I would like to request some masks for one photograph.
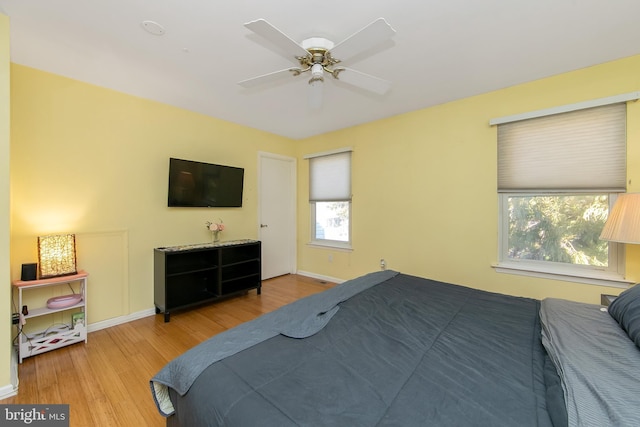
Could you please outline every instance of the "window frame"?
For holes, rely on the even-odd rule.
[[[525,260],[512,259],[508,257],[509,218],[508,198],[514,196],[570,196],[590,194],[609,195],[609,211],[617,198],[618,193],[610,193],[598,190],[587,192],[541,192],[531,193],[527,192],[511,193],[507,192],[498,194],[499,199],[498,250],[498,263],[493,266],[498,272],[545,278],[591,284],[626,288],[628,284],[633,282],[624,279],[625,249],[623,244],[609,242],[608,267],[602,267],[563,263],[553,261]]]
[[[327,202],[347,202],[348,204],[349,225],[348,230],[348,241],[343,241],[328,239],[320,239],[316,237],[316,201],[310,201],[310,238],[309,245],[313,246],[328,247],[349,250],[353,248],[351,244],[352,240],[352,202],[350,201],[336,200],[338,201],[324,201]]]
[[[329,199],[311,200],[312,170],[312,166],[310,161],[309,168],[309,190],[310,198],[309,202],[310,210],[309,237],[308,245],[313,246],[337,249],[340,250],[352,250],[352,200],[351,191],[353,163],[353,150],[351,146],[318,153],[309,154],[302,157],[305,159],[310,160],[315,158],[335,155],[349,152],[349,168],[348,172],[349,178],[349,195],[348,199],[339,199],[333,200]],[[348,241],[343,241],[328,239],[320,239],[316,237],[316,230],[317,202],[325,202],[329,203],[336,202],[348,202]]]
[[[625,189],[588,188],[570,191],[545,189],[518,191],[498,191],[498,262],[492,265],[497,272],[589,284],[625,288],[634,281],[625,280],[625,245],[609,241],[609,260],[607,268],[536,260],[519,260],[509,259],[508,254],[509,221],[508,202],[509,196],[531,196],[597,194],[609,195],[609,210],[611,210],[618,194]],[[631,92],[624,94],[519,114],[493,119],[488,122],[492,126],[563,113],[636,100],[640,98],[640,92]]]

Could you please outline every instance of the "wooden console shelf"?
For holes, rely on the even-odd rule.
[[[154,301],[156,313],[164,313],[164,322],[169,322],[172,311],[214,301],[221,298],[254,289],[261,294],[261,242],[253,240],[238,240],[218,243],[154,248]]]

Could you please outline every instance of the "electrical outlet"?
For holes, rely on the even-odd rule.
[[[20,318],[19,313],[13,313],[12,316],[12,324],[15,325],[19,323]]]
[[[328,257],[328,262],[331,263],[332,263],[333,259],[333,255],[331,254],[329,254]]]
[[[381,270],[385,270],[387,265],[385,259],[380,259],[380,266]]]

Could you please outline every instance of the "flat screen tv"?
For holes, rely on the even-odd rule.
[[[179,159],[170,157],[168,195],[168,207],[242,207],[244,169],[236,167],[213,164]]]

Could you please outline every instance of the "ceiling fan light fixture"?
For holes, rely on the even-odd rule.
[[[311,83],[316,81],[323,82],[324,80],[324,68],[322,64],[316,63],[311,68],[311,78],[309,82],[311,85]]]
[[[322,64],[317,63],[312,65],[311,70],[311,77],[308,83],[309,85],[308,93],[309,107],[312,109],[318,109],[321,107],[323,100],[323,92],[324,72],[324,68]]]

